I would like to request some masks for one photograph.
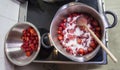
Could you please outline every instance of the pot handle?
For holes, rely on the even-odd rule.
[[[111,28],[115,27],[118,21],[117,15],[114,13],[110,11],[105,11],[104,16],[105,14],[105,18],[108,24],[108,27],[106,28]],[[108,14],[111,15],[113,18],[113,23],[111,25],[106,15]]]
[[[51,48],[53,45],[50,38],[50,34],[48,33],[44,33],[41,38],[41,44],[42,44],[44,48]]]

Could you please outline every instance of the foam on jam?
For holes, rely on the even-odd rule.
[[[96,45],[95,41],[92,40],[94,39],[93,38],[89,32],[83,27],[80,28],[80,27],[76,25],[76,20],[78,17],[82,17],[86,16],[87,15],[81,14],[83,15],[77,15],[70,17],[72,16],[67,17],[64,21],[64,23],[61,23],[59,27],[62,27],[62,29],[59,28],[58,31],[61,31],[61,34],[60,32],[58,33],[59,37],[58,37],[60,41],[63,46],[63,49],[67,51],[69,53],[75,56],[81,55],[80,56],[87,54],[87,53],[92,51],[94,48],[92,47],[91,49],[91,44],[92,46],[96,46]],[[91,22],[88,22],[87,25],[89,28],[92,28]],[[87,16],[87,17],[88,18],[84,17],[87,19],[90,18],[92,17]],[[92,41],[94,42],[93,43],[91,42]],[[93,29],[95,29],[94,27]]]

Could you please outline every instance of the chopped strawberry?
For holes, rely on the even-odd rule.
[[[59,27],[58,30],[61,31],[64,29],[61,27]]]
[[[74,17],[79,15],[77,13],[73,13],[72,16],[74,16]]]
[[[66,23],[67,21],[67,19],[62,20]]]
[[[67,27],[65,26],[61,27],[63,28],[63,30]]]
[[[72,35],[68,34],[67,36],[70,40],[75,39],[75,35]]]
[[[92,47],[88,47],[87,50],[89,53],[93,51],[93,48]]]
[[[27,57],[31,56],[31,52],[29,51],[27,51],[26,54]]]
[[[84,49],[80,48],[77,53],[81,55],[84,55]]]
[[[77,43],[80,44],[82,43],[82,40],[79,38],[77,38]]]
[[[72,51],[73,50],[69,47],[67,47],[66,50],[68,52]]]
[[[84,55],[88,53],[88,50],[84,50]]]
[[[62,31],[58,30],[57,32],[58,34],[62,34]]]
[[[100,31],[102,29],[99,27],[94,28],[97,30],[95,31]]]
[[[68,32],[70,33],[74,33],[75,30],[73,29],[69,29]]]
[[[96,36],[100,39],[101,37],[99,32],[95,32]]]
[[[91,41],[90,46],[90,47],[95,48],[96,48],[96,45],[94,41]]]
[[[64,23],[61,23],[60,26],[63,27],[64,25]]]
[[[95,21],[92,21],[92,25],[94,26],[98,26],[98,25],[97,21],[93,20]]]
[[[65,42],[68,43],[69,42],[69,38],[66,38]]]
[[[58,35],[58,40],[62,40],[63,38],[63,36],[62,35]]]
[[[34,44],[30,44],[29,46],[33,51],[35,49]]]

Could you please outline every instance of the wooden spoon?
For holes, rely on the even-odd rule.
[[[118,61],[115,56],[111,53],[101,41],[94,33],[87,25],[87,19],[86,19],[83,17],[78,17],[76,21],[76,24],[79,26],[84,26],[90,33],[93,37],[98,43],[107,53],[116,64]]]

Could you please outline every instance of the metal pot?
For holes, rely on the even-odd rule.
[[[64,5],[58,10],[53,19],[50,27],[50,38],[51,42],[58,51],[65,56],[70,59],[75,61],[82,62],[87,61],[91,59],[96,55],[100,48],[100,46],[96,46],[98,47],[92,52],[86,55],[79,57],[71,55],[64,50],[63,49],[61,44],[60,44],[58,39],[57,38],[57,32],[58,26],[63,19],[67,17],[65,16],[71,13],[78,12],[82,12],[90,14],[95,18],[96,18],[96,21],[97,19],[100,25],[102,30],[102,34],[101,41],[105,40],[104,39],[106,28],[111,28],[115,26],[117,22],[117,18],[115,14],[111,12],[107,11],[109,12],[104,12],[107,14],[111,14],[114,18],[114,22],[113,24],[108,26],[109,27],[105,27],[105,23],[107,23],[106,20],[108,18],[104,17],[94,9],[91,7],[81,3],[76,2],[72,2],[67,4],[65,5]]]

